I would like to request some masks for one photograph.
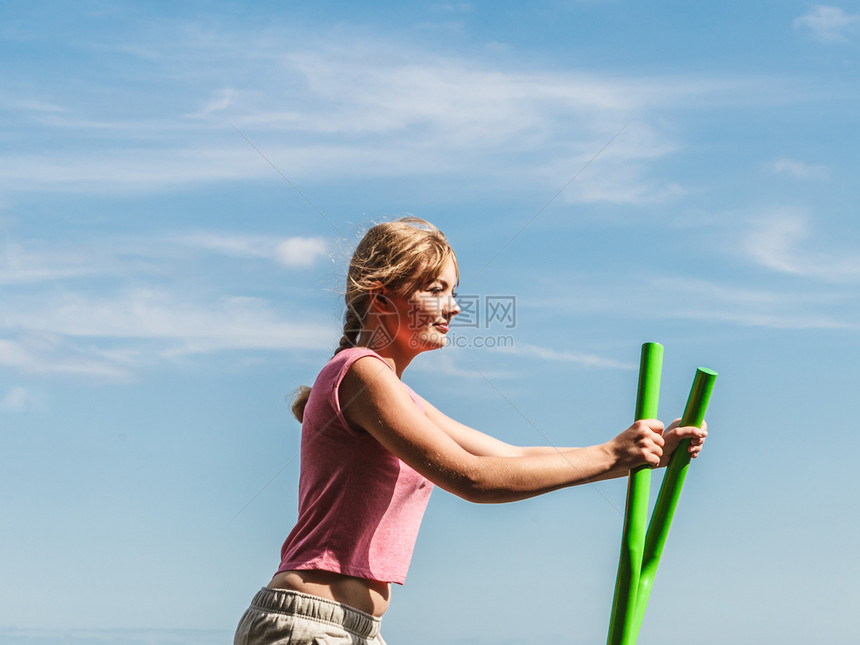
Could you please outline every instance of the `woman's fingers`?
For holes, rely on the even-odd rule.
[[[662,435],[663,425],[661,421],[651,419],[637,421],[633,426],[636,430],[636,445],[640,452],[640,457],[645,463],[653,465],[659,465],[663,452],[663,448],[665,444],[665,440]]]

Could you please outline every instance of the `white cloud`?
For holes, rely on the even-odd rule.
[[[258,349],[279,350],[328,347],[337,335],[334,325],[317,320],[309,320],[309,314],[297,311],[288,319],[281,318],[262,298],[228,297],[213,303],[192,303],[171,294],[153,289],[134,289],[125,291],[116,297],[89,297],[82,294],[67,293],[59,298],[47,301],[43,298],[23,297],[10,298],[10,307],[0,314],[0,328],[63,338],[118,339],[161,342],[159,354],[163,356],[211,352],[234,349]],[[19,356],[18,364],[23,362],[23,356]]]
[[[573,72],[523,71],[491,66],[469,60],[429,55],[425,52],[389,51],[383,46],[373,47],[363,43],[353,43],[349,46],[289,53],[284,58],[290,69],[305,78],[310,91],[304,100],[313,100],[313,109],[248,113],[249,124],[258,118],[270,128],[278,126],[315,132],[352,134],[367,133],[428,133],[447,144],[494,146],[517,137],[533,143],[535,135],[552,140],[569,130],[588,131],[593,125],[623,124],[623,118],[657,107],[688,105],[718,95],[737,95],[750,82],[739,79],[707,79],[687,77],[623,77]]]
[[[557,284],[546,285],[551,291],[545,296],[538,295],[529,301],[529,306],[558,315],[580,316],[597,314],[602,317],[618,316],[628,318],[635,316],[648,321],[660,320],[673,321],[693,320],[705,323],[729,323],[734,325],[778,329],[859,329],[860,323],[852,308],[855,297],[853,291],[816,288],[802,290],[793,285],[784,290],[735,284],[680,276],[643,276],[633,282],[626,278],[620,282],[590,280],[584,283],[571,284],[571,292],[556,294]]]
[[[210,355],[227,351],[248,351],[329,350],[340,332],[335,321],[324,319],[297,306],[290,308],[290,316],[279,314],[263,299],[241,297],[223,298],[215,302],[189,302],[186,298],[150,289],[127,290],[114,298],[68,293],[58,298],[47,297],[43,294],[10,296],[4,300],[4,308],[0,312],[0,332],[7,337],[0,340],[0,365],[22,373],[78,376],[125,383],[143,370],[184,357]]]
[[[325,239],[317,237],[310,238],[300,237],[293,237],[280,242],[277,246],[276,252],[278,261],[286,266],[293,267],[307,267],[313,265],[318,258],[326,257],[328,253],[328,249]]]
[[[44,405],[44,397],[25,388],[19,386],[11,389],[0,401],[0,410],[12,412],[27,412],[36,411],[42,409]]]
[[[271,169],[259,163],[258,159],[249,155],[249,147],[240,143],[219,147],[203,146],[178,149],[169,147],[140,150],[130,141],[126,149],[103,151],[87,150],[85,146],[74,152],[47,152],[39,154],[7,154],[0,157],[0,173],[4,190],[15,192],[50,188],[73,192],[127,193],[131,191],[151,191],[200,182],[251,179],[269,179],[272,175]]]
[[[512,349],[515,353],[539,359],[571,363],[583,367],[630,370],[636,369],[637,365],[615,359],[589,353],[585,353],[571,350],[561,350],[554,348],[548,348],[530,344],[518,344]]]
[[[740,78],[707,78],[684,76],[643,77],[525,69],[496,56],[490,63],[477,59],[448,57],[368,39],[339,39],[333,44],[309,44],[273,30],[262,36],[211,32],[205,38],[143,48],[163,53],[147,64],[167,66],[186,59],[184,67],[170,70],[170,78],[187,86],[177,90],[177,100],[196,107],[172,118],[162,110],[146,115],[147,101],[132,94],[124,98],[136,108],[123,110],[122,105],[102,117],[70,111],[46,115],[42,125],[45,135],[63,129],[66,141],[79,142],[65,150],[43,150],[0,155],[0,186],[10,191],[55,190],[83,192],[124,192],[162,190],[193,183],[254,180],[281,181],[276,172],[230,127],[235,123],[283,174],[301,185],[337,178],[476,173],[515,178],[525,185],[545,168],[564,166],[564,171],[549,178],[552,183],[570,172],[572,157],[585,160],[634,116],[639,123],[612,144],[605,157],[618,165],[624,184],[596,185],[581,195],[580,201],[653,202],[672,197],[678,187],[649,181],[644,166],[626,170],[623,165],[673,154],[680,146],[650,117],[659,110],[749,102],[754,97],[779,95],[772,83]],[[200,65],[202,60],[218,60],[218,76]],[[248,66],[248,56],[266,65]],[[767,84],[768,92],[749,90]],[[249,69],[267,69],[256,77]]]
[[[185,247],[201,249],[212,252],[229,256],[251,258],[274,258],[278,242],[275,238],[267,236],[211,231],[199,231],[185,234],[181,233],[171,237],[172,241]]]
[[[186,115],[190,118],[200,119],[207,117],[216,112],[220,112],[225,110],[233,104],[236,94],[236,90],[232,88],[223,88],[215,93],[211,100],[197,112]]]
[[[81,376],[118,381],[129,381],[132,374],[125,368],[104,360],[90,356],[81,356],[73,351],[59,346],[59,342],[33,344],[29,338],[21,341],[0,340],[0,365],[25,373]]]
[[[825,250],[817,250],[807,215],[798,211],[785,210],[759,219],[742,239],[742,248],[753,261],[774,271],[833,282],[856,280],[860,276],[860,251],[853,249],[840,249],[837,243],[827,243]]]
[[[442,351],[425,353],[417,360],[410,364],[410,372],[422,372],[437,377],[441,375],[459,378],[478,379],[504,379],[515,378],[520,374],[515,370],[506,371],[486,368],[479,369],[471,359],[468,353],[462,352],[456,348],[447,348]],[[453,382],[453,379],[445,379],[446,384]]]
[[[580,150],[576,159],[565,159],[563,164],[556,160],[552,166],[544,166],[543,173],[547,178],[564,177],[566,173],[573,180],[564,190],[562,199],[567,202],[633,204],[662,203],[682,195],[686,189],[675,183],[652,179],[649,167],[657,160],[680,150],[680,144],[657,132],[653,127],[641,122],[628,125],[600,140],[593,139],[587,144],[580,144]]]
[[[53,114],[60,113],[64,111],[62,107],[54,103],[42,100],[16,96],[12,95],[0,95],[0,107],[5,110],[18,112],[31,113],[49,113]]]
[[[276,281],[283,275],[281,266],[293,269],[311,266],[327,253],[328,241],[320,237],[291,237],[246,234],[218,231],[196,231],[179,234],[162,233],[146,236],[110,236],[85,240],[44,241],[32,239],[0,246],[0,365],[28,373],[77,375],[126,381],[142,368],[181,356],[209,354],[230,350],[282,350],[313,348],[327,349],[339,334],[336,323],[315,312],[279,300],[277,304],[262,297],[226,296],[213,298],[212,292],[224,294],[224,288],[200,286],[198,279],[176,286],[172,276],[188,273],[206,275],[205,263],[214,261],[207,254],[224,255],[260,264],[251,272],[255,294],[266,289],[256,282],[260,279]]]
[[[82,250],[80,246],[73,248],[69,245],[53,245],[31,240],[26,243],[8,241],[0,247],[0,285],[29,283],[81,277],[101,273],[107,273],[115,268],[115,258],[111,259],[105,257],[104,251],[93,249]]]
[[[463,12],[471,12],[473,7],[471,3],[467,2],[437,2],[432,5],[433,9],[446,12],[452,12],[456,13]]]
[[[843,293],[820,290],[806,292],[795,289],[785,292],[767,289],[732,285],[707,280],[684,278],[661,278],[651,280],[647,289],[648,297],[656,303],[647,311],[649,315],[670,319],[698,320],[712,322],[722,321],[744,326],[761,327],[776,329],[835,329],[852,330],[860,328],[860,324],[854,315],[845,313],[843,305],[854,296],[847,297]]]
[[[201,249],[234,257],[264,259],[292,268],[306,268],[314,265],[319,259],[327,257],[329,252],[329,243],[324,237],[309,237],[297,236],[284,238],[273,236],[208,231],[182,234],[173,237],[172,241],[188,247]]]
[[[799,263],[799,257],[795,256],[794,247],[807,236],[808,228],[805,218],[793,213],[785,213],[780,216],[772,216],[758,222],[754,228],[748,232],[743,240],[743,248],[754,262],[766,267],[780,272],[796,274],[803,274],[804,272]]]
[[[597,168],[586,170],[565,190],[565,200],[569,202],[631,204],[663,203],[681,196],[685,193],[685,189],[677,183],[661,181],[648,177],[645,169],[637,164],[629,164],[609,162]]]
[[[838,7],[816,5],[810,13],[795,19],[793,24],[796,29],[810,29],[815,36],[821,40],[831,42],[846,41],[848,35],[855,32],[860,16],[851,14],[846,14],[844,10]]]
[[[778,158],[769,165],[770,169],[776,174],[789,176],[798,179],[824,179],[828,177],[827,169],[822,166],[808,164],[795,160],[784,158]]]
[[[0,246],[0,285],[28,284],[104,276],[113,278],[133,276],[138,277],[164,274],[166,263],[175,257],[178,251],[186,258],[191,250],[239,258],[269,261],[273,264],[293,268],[304,268],[314,265],[318,259],[327,255],[328,241],[321,237],[287,237],[220,231],[193,231],[177,233],[164,233],[145,236],[107,236],[84,241],[8,240]]]

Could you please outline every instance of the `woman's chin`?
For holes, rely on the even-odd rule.
[[[429,332],[424,332],[413,338],[410,344],[411,346],[419,351],[428,351],[445,347],[447,343],[447,337],[442,333],[434,330]]]

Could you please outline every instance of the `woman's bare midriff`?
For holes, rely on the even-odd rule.
[[[390,583],[369,580],[320,570],[297,570],[277,573],[268,585],[269,588],[293,590],[342,603],[377,617],[381,617],[388,607],[390,598]]]

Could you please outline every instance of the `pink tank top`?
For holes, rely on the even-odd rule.
[[[432,483],[388,451],[370,433],[350,427],[343,416],[338,398],[338,388],[348,369],[358,358],[374,356],[385,370],[391,367],[377,354],[368,348],[349,348],[337,353],[322,370],[314,383],[304,414],[302,429],[298,521],[282,546],[279,571],[317,569],[378,581],[404,583],[422,517],[433,487]],[[411,397],[423,412],[423,406],[413,391],[404,384]]]

